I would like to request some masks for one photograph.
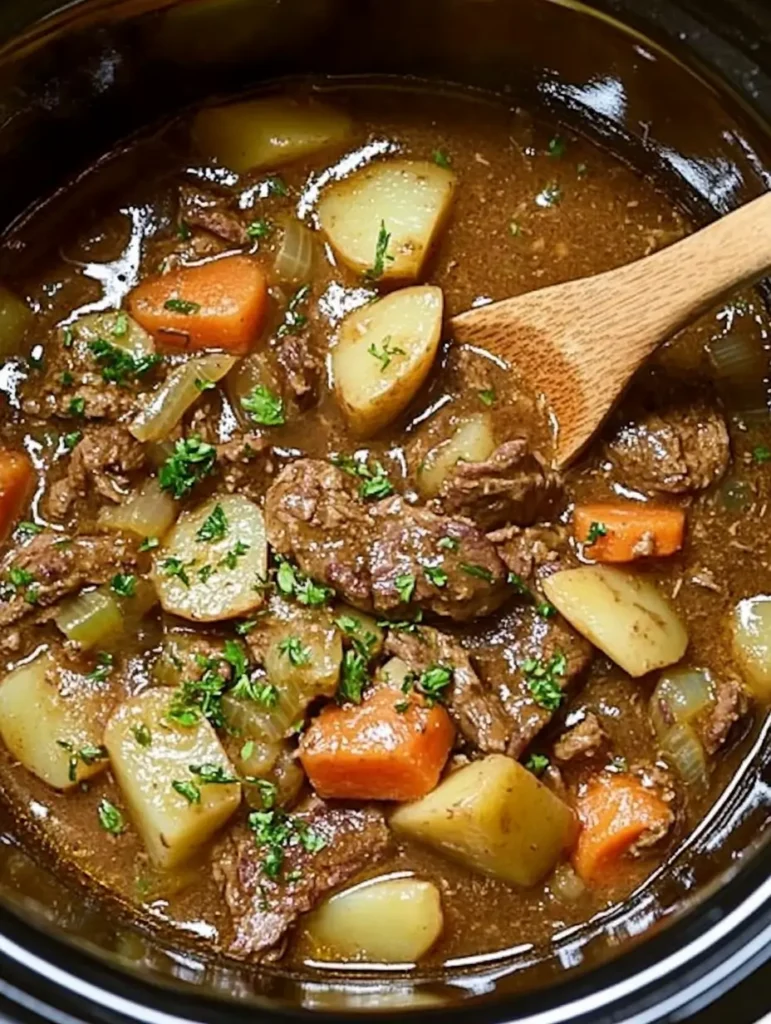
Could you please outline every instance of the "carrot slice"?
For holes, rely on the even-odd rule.
[[[326,798],[407,801],[422,797],[436,786],[453,743],[454,729],[446,710],[438,704],[430,707],[414,696],[407,702],[400,689],[384,686],[373,690],[360,705],[329,706],[315,719],[300,741],[300,759],[312,785],[319,795]]]
[[[167,273],[146,279],[129,294],[128,305],[132,317],[158,341],[168,346],[197,350],[218,349],[241,355],[249,351],[255,343],[264,320],[267,306],[267,285],[265,275],[257,263],[249,256],[235,255],[195,266],[177,268]]]
[[[574,536],[584,544],[586,555],[599,562],[626,562],[647,556],[668,556],[682,548],[685,526],[685,511],[677,507],[630,503],[596,503],[576,506],[574,514]]]
[[[594,779],[577,802],[576,809],[583,827],[572,859],[577,873],[587,883],[597,882],[601,876],[614,868],[622,856],[648,831],[665,833],[672,821],[672,812],[665,802],[633,776],[624,774],[616,775],[607,774]]]
[[[31,494],[35,479],[34,470],[29,458],[24,452],[16,450],[0,450],[0,540],[5,538],[19,516]]]

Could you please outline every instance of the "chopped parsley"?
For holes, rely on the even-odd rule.
[[[206,763],[198,765],[189,765],[189,771],[196,776],[201,784],[215,784],[215,785],[236,783],[240,780],[226,771],[222,766],[211,763]]]
[[[763,464],[771,461],[771,448],[764,445],[759,445],[754,448],[752,452],[752,461],[756,464]]]
[[[107,832],[115,836],[119,835],[125,830],[126,826],[125,820],[120,810],[104,797],[100,802],[97,809],[97,814],[100,825]]]
[[[361,703],[363,691],[369,681],[368,668],[368,658],[361,650],[354,647],[345,651],[343,659],[337,697],[340,702],[349,701],[355,704]]]
[[[276,585],[280,593],[288,597],[293,597],[302,604],[313,607],[325,604],[334,596],[334,590],[319,583],[301,573],[299,569],[286,559],[280,559],[276,573]]]
[[[196,314],[201,310],[201,306],[198,302],[182,299],[177,297],[166,300],[163,307],[165,310],[185,315],[191,315]]]
[[[127,314],[121,310],[116,315],[113,327],[112,326],[111,334],[115,337],[125,337],[129,329],[129,319]]]
[[[564,695],[560,681],[564,677],[567,666],[567,660],[563,652],[556,652],[547,664],[541,659],[528,658],[522,665],[522,670],[525,682],[536,704],[545,709],[551,711],[557,710],[562,702]]]
[[[439,588],[442,588],[446,586],[448,581],[448,576],[445,570],[440,567],[423,566],[423,570],[426,577],[431,584]]]
[[[275,174],[268,177],[267,181],[268,193],[270,195],[276,195],[284,197],[289,195],[288,187],[281,176]]]
[[[202,525],[196,534],[196,540],[203,542],[207,542],[219,540],[224,538],[228,531],[228,521],[222,505],[218,503],[207,517]]]
[[[257,624],[258,619],[248,619],[250,620],[245,620],[236,624],[234,628],[236,633],[240,636],[246,636]]]
[[[494,575],[492,571],[483,566],[477,564],[465,563],[460,563],[460,568],[463,572],[472,577],[483,580],[489,583],[493,583],[494,579]]]
[[[62,442],[65,450],[72,451],[82,439],[83,435],[81,431],[75,431],[63,435]]]
[[[359,487],[359,496],[365,500],[385,498],[394,493],[394,489],[381,463],[377,460],[372,460],[371,467],[365,462],[346,455],[335,455],[331,460],[336,466],[348,474],[358,478],[362,481]]]
[[[15,535],[18,539],[25,539],[39,534],[43,531],[43,527],[31,521],[22,521],[16,526]]]
[[[300,311],[300,307],[309,299],[311,289],[309,284],[305,284],[297,290],[290,300],[282,323],[275,334],[279,339],[287,335],[300,333],[308,323],[308,316]]]
[[[123,385],[133,378],[140,377],[145,374],[160,361],[160,355],[150,354],[136,358],[129,352],[100,337],[88,343],[88,347],[101,369],[102,378],[107,382]]]
[[[70,754],[69,761],[68,777],[71,782],[77,781],[77,768],[80,761],[88,767],[109,757],[106,748],[101,745],[86,744],[79,749],[75,749],[74,745],[68,741],[60,740],[56,743]]]
[[[441,168],[448,169],[451,167],[451,160],[448,154],[443,149],[435,149],[432,154],[432,158],[435,164]]]
[[[534,753],[530,756],[525,763],[525,767],[537,777],[541,777],[550,765],[550,760],[547,755]]]
[[[203,393],[209,390],[212,390],[216,388],[216,383],[210,379],[204,378],[195,378],[194,385],[199,392]]]
[[[111,579],[110,588],[116,595],[127,598],[131,598],[135,596],[136,592],[136,576],[132,574],[117,574]]]
[[[84,415],[85,407],[85,400],[82,396],[78,396],[71,399],[68,405],[68,414],[74,416],[80,416]]]
[[[442,550],[453,551],[457,551],[459,547],[459,541],[456,539],[449,536],[443,536],[437,543],[437,547]]]
[[[217,570],[210,564],[205,564],[196,571],[196,576],[202,583],[206,583]]]
[[[71,348],[74,343],[75,337],[74,330],[70,325],[63,328],[62,340],[63,348]]]
[[[114,658],[112,654],[103,650],[97,656],[97,666],[88,674],[87,678],[96,682],[104,682],[109,676],[114,664]]]
[[[137,744],[145,749],[152,744],[152,735],[148,726],[144,722],[132,727],[132,733]]]
[[[396,347],[391,347],[391,335],[387,335],[383,340],[381,349],[379,351],[374,341],[371,343],[367,350],[370,355],[381,363],[380,372],[383,373],[389,366],[394,356],[406,354],[404,349]]]
[[[244,743],[240,750],[239,755],[242,760],[247,760],[252,757],[255,749],[255,744],[254,740],[249,740]]]
[[[478,396],[485,406],[490,407],[496,402],[496,393],[493,388],[478,390]]]
[[[541,618],[548,619],[553,618],[556,614],[556,609],[550,602],[543,600],[545,601],[536,601],[535,608],[536,612]]]
[[[548,143],[548,155],[555,158],[560,158],[566,153],[566,144],[564,139],[560,136],[556,135]]]
[[[157,548],[159,544],[159,538],[152,536],[146,536],[141,542],[138,549],[141,552],[146,552]]]
[[[397,620],[383,619],[378,621],[378,625],[382,628],[388,628],[398,632],[404,632],[416,634],[423,620],[423,610],[419,609],[412,620]]]
[[[284,402],[280,396],[263,385],[256,385],[249,393],[241,399],[241,405],[255,423],[265,426],[280,426],[286,422]]]
[[[182,562],[182,560],[176,557],[167,557],[161,564],[161,569],[164,574],[171,577],[177,577],[185,587],[190,587],[190,580],[186,570],[189,566]]]
[[[602,537],[606,536],[608,532],[607,526],[605,524],[595,521],[590,524],[587,536],[587,545],[593,545]]]
[[[247,236],[251,239],[257,240],[265,238],[269,236],[273,229],[271,223],[265,219],[256,219],[247,226],[246,231]]]
[[[242,676],[231,691],[233,696],[240,699],[250,700],[268,709],[272,709],[278,704],[279,692],[276,686],[267,681],[258,679],[251,679],[247,676]]]
[[[279,643],[278,648],[279,652],[287,658],[294,667],[301,667],[309,664],[311,660],[311,653],[309,648],[303,645],[299,637],[293,635],[285,638]]]
[[[203,441],[196,435],[177,441],[173,452],[161,466],[158,479],[162,489],[168,491],[176,498],[182,498],[190,492],[198,482],[213,471],[216,459],[216,450],[213,445]]]
[[[191,805],[201,804],[201,793],[200,788],[195,782],[189,781],[185,781],[173,780],[171,784],[173,789],[187,801]]]
[[[414,594],[416,586],[416,577],[412,574],[402,574],[397,576],[394,582],[395,588],[401,601],[406,604],[410,602]]]
[[[402,686],[403,692],[408,693],[413,689],[423,695],[427,704],[431,706],[444,700],[444,690],[451,684],[453,676],[453,670],[451,666],[439,664],[432,664],[417,677],[413,672],[407,675]]]
[[[552,182],[547,184],[541,192],[536,196],[535,201],[538,206],[545,207],[552,207],[558,205],[562,198],[562,190],[556,182]]]
[[[299,817],[290,815],[280,809],[274,808],[266,810],[250,812],[248,819],[249,828],[254,832],[256,842],[264,851],[262,865],[265,875],[275,881],[280,875],[284,864],[286,848],[301,846],[308,854],[314,854],[325,848],[327,844],[324,838],[313,830]]]
[[[350,614],[344,614],[334,619],[334,624],[341,630],[352,646],[369,660],[377,644],[378,637],[370,631],[365,629],[362,620]]]
[[[386,260],[393,261],[394,257],[388,254],[388,247],[391,239],[391,235],[386,228],[385,222],[382,219],[381,222],[376,244],[374,261],[372,267],[365,272],[364,277],[366,281],[373,282],[380,278],[384,274]]]
[[[177,230],[177,236],[180,241],[189,241],[192,236],[192,231],[188,224],[183,220],[181,220],[178,225]]]
[[[221,659],[215,657],[207,658],[202,655],[196,655],[196,661],[202,672],[199,679],[186,680],[173,695],[166,716],[168,720],[184,727],[191,727],[197,724],[202,716],[207,719],[217,728],[223,728],[222,697],[228,685],[228,679],[221,669]]]
[[[74,382],[74,378],[73,374],[69,371],[64,371],[60,376],[60,382],[63,387],[67,387],[71,386]]]
[[[612,758],[609,764],[606,765],[605,770],[612,773],[621,774],[628,772],[628,763],[625,757],[618,755]]]
[[[218,564],[223,565],[230,570],[234,570],[237,565],[238,559],[244,556],[250,550],[250,545],[244,542],[239,540],[232,548],[228,550],[224,556]]]
[[[253,783],[258,789],[264,810],[270,810],[275,806],[278,795],[278,790],[276,784],[264,779],[257,778],[248,780]]]

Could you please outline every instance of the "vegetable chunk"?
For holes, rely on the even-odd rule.
[[[599,562],[629,562],[639,558],[668,556],[680,550],[683,544],[685,525],[684,509],[627,502],[615,504],[605,503],[577,505],[574,515],[575,538],[585,545],[586,555]]]
[[[575,840],[576,824],[572,810],[521,764],[503,755],[494,754],[454,771],[432,792],[421,800],[397,809],[390,818],[391,828],[428,844],[471,868],[496,878],[525,887],[534,885],[549,873]]]
[[[236,172],[276,167],[321,151],[333,145],[345,142],[350,137],[352,125],[347,115],[320,103],[302,104],[287,98],[266,98],[204,109],[196,115],[192,129],[193,139],[201,152]]]
[[[482,462],[489,458],[495,448],[495,443],[490,416],[484,413],[470,417],[459,424],[453,434],[428,452],[420,465],[417,476],[418,487],[423,498],[437,497],[445,480],[452,474],[458,462]]]
[[[159,342],[170,347],[192,350],[217,349],[238,355],[246,354],[257,341],[267,307],[267,283],[262,269],[250,256],[234,255],[199,265],[176,268],[165,274],[147,278],[129,294],[128,305],[134,319]]]
[[[332,370],[337,400],[352,430],[362,437],[370,436],[386,426],[408,405],[427,377],[437,352],[441,335],[443,302],[442,290],[433,286],[418,286],[397,291],[375,303],[367,305],[348,315],[342,323],[337,344],[332,353]]]
[[[614,567],[598,565],[558,572],[543,580],[543,589],[548,599],[577,630],[634,678],[678,662],[687,648],[688,638],[685,628],[673,608],[653,584],[644,578]]]
[[[6,537],[21,513],[31,495],[35,480],[34,468],[25,452],[3,448],[0,452],[0,541]]]
[[[415,878],[394,878],[369,881],[337,894],[326,901],[312,915],[306,927],[306,933],[320,952],[332,958],[387,963],[415,963],[433,946],[443,928],[443,915],[439,890],[433,883]]]
[[[733,651],[740,670],[753,694],[760,700],[764,702],[771,700],[771,596],[760,595],[739,601],[734,611],[732,621]]]
[[[73,691],[71,696],[63,697],[59,689],[60,671],[51,653],[43,653],[33,661],[10,672],[0,683],[0,732],[7,748],[27,769],[47,784],[59,790],[67,790],[102,771],[107,765],[107,754],[102,750],[100,730],[93,722],[93,706],[89,708],[89,693],[87,681],[75,678],[68,671],[67,690]]]
[[[371,280],[414,281],[419,278],[427,256],[449,213],[456,183],[455,174],[428,161],[390,160],[370,165],[326,189],[318,204],[318,219],[334,249],[349,268]]]
[[[31,309],[17,296],[4,286],[0,284],[0,356],[5,357],[19,355],[26,332],[34,320],[34,316]]]
[[[212,499],[182,515],[155,554],[152,577],[164,611],[195,621],[209,622],[246,615],[264,602],[264,584],[267,571],[267,546],[263,516],[257,505],[241,495],[224,495]]]
[[[212,726],[203,717],[193,726],[183,727],[166,719],[170,701],[169,689],[151,689],[121,705],[107,724],[104,739],[116,778],[127,803],[131,817],[141,835],[153,862],[160,867],[171,868],[185,861],[223,825],[238,808],[241,798],[241,786]]]
[[[360,705],[327,706],[313,722],[300,741],[300,760],[315,790],[324,798],[402,801],[416,799],[426,794],[436,785],[452,746],[454,730],[447,712],[438,703],[430,707],[419,699],[405,700],[404,692],[391,686],[382,686],[372,691]]]

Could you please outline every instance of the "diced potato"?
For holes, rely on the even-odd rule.
[[[520,886],[533,886],[548,874],[576,839],[576,823],[572,810],[522,765],[506,756],[494,754],[454,771],[433,791],[419,801],[404,805],[392,814],[390,824],[393,829],[423,841],[478,871]]]
[[[190,766],[211,765],[221,768],[226,777],[234,777],[234,771],[212,726],[203,718],[193,727],[183,727],[166,719],[170,701],[169,689],[149,689],[121,705],[107,724],[103,740],[111,758],[112,768],[134,823],[141,835],[152,861],[160,867],[171,868],[186,860],[220,828],[238,808],[241,798],[240,783],[205,783],[190,771]],[[198,800],[192,803],[172,786],[173,782],[188,783],[198,787]],[[140,742],[136,736],[149,731],[150,742]]]
[[[652,582],[639,575],[612,566],[594,565],[559,572],[543,579],[542,585],[547,598],[577,630],[634,678],[673,664],[681,659],[689,643],[686,630],[673,608]]]
[[[197,632],[173,628],[165,633],[159,653],[152,666],[152,675],[156,682],[164,686],[180,687],[185,680],[198,677],[201,671],[196,659],[200,655],[207,656],[214,653],[208,646],[208,638],[202,636]]]
[[[263,515],[258,506],[244,496],[234,494],[215,497],[181,516],[155,554],[153,578],[164,611],[195,621],[209,622],[246,615],[264,602],[264,591],[261,586],[267,575],[267,545]],[[199,534],[217,507],[221,508],[226,524],[224,535],[210,540],[199,539]]]
[[[117,505],[105,505],[100,509],[97,521],[102,529],[123,531],[132,533],[142,538],[149,537],[160,539],[165,535],[178,515],[178,503],[166,492],[162,490],[156,478],[150,478],[143,483],[135,495],[125,502]]]
[[[274,168],[305,157],[346,141],[351,133],[351,121],[347,115],[320,103],[300,103],[291,99],[278,97],[257,99],[239,103],[203,109],[196,115],[192,130],[194,141],[202,153],[238,173],[265,168]]]
[[[348,647],[356,644],[362,649],[366,649],[371,660],[379,656],[382,651],[385,635],[376,618],[346,604],[339,603],[334,606],[333,613],[333,620],[342,635],[344,645]]]
[[[352,430],[360,436],[367,437],[382,429],[403,411],[423,384],[431,368],[439,346],[442,326],[443,297],[440,289],[433,286],[417,286],[400,290],[350,313],[341,324],[337,343],[332,352],[332,370],[337,400]]]
[[[0,357],[19,355],[26,332],[33,320],[33,314],[27,305],[7,288],[0,284]]]
[[[74,323],[75,338],[85,346],[97,340],[104,340],[128,352],[136,359],[155,353],[155,345],[151,336],[131,317],[124,311],[108,311],[110,312],[85,314]]]
[[[404,683],[406,678],[412,674],[411,670],[407,664],[400,658],[396,657],[392,657],[382,665],[378,671],[378,681],[382,682],[394,688],[400,688]]]
[[[283,717],[279,709],[283,699],[285,706],[284,715],[289,714],[290,705],[295,707],[293,716],[286,724],[287,729],[296,720],[300,704],[303,711],[308,702],[318,696],[333,697],[337,688],[342,657],[342,644],[340,634],[335,627],[323,620],[315,622],[299,620],[280,625],[271,630],[271,640],[265,655],[264,664],[269,680],[279,691],[279,701],[275,710],[274,719]]]
[[[431,498],[438,495],[445,480],[452,472],[458,462],[481,462],[489,458],[495,448],[495,443],[490,415],[481,413],[462,421],[450,438],[430,450],[421,463],[417,476],[418,489],[422,497]]]
[[[739,668],[753,694],[761,701],[771,701],[771,596],[759,595],[739,602],[734,611],[732,620],[733,652]]]
[[[75,685],[77,678],[67,670],[65,679],[51,654],[46,652],[9,673],[0,684],[0,733],[7,748],[27,769],[54,788],[65,790],[102,771],[108,765],[105,758],[77,758],[78,751],[99,747],[102,741],[100,725],[95,721],[93,695],[84,679],[82,688]],[[66,682],[67,697],[60,692],[60,682]]]
[[[373,270],[378,280],[414,281],[418,279],[427,256],[449,213],[456,182],[455,174],[428,161],[388,160],[372,164],[329,186],[322,194],[317,209],[320,224],[338,255],[354,271],[362,275]],[[382,249],[384,233],[389,235],[387,247],[378,261],[379,242]]]
[[[306,926],[306,933],[322,955],[330,960],[354,960],[385,963],[415,963],[428,951],[440,935],[443,927],[443,915],[439,890],[433,883],[415,878],[393,878],[366,882],[330,897],[312,914]]]

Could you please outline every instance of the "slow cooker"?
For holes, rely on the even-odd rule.
[[[615,152],[667,190],[697,222],[704,222],[769,189],[771,169],[771,9],[765,0],[418,0],[88,0],[3,0],[0,12],[0,231],[133,134],[207,96],[230,93],[285,76],[394,76],[461,85],[505,96],[512,104],[543,110]],[[765,861],[771,810],[771,747],[767,723],[722,798],[669,864],[591,928],[566,929],[546,951],[520,948],[456,965],[439,976],[374,975],[359,971],[312,975],[208,961],[189,948],[182,950],[128,920],[115,919],[68,879],[33,867],[10,818],[0,820],[0,1011],[6,1020],[76,1022],[356,1021],[408,1019],[417,1014],[435,1021],[547,1024],[674,1021],[689,1019],[758,970],[771,954],[771,884]],[[0,260],[25,260],[26,253],[5,248]]]

